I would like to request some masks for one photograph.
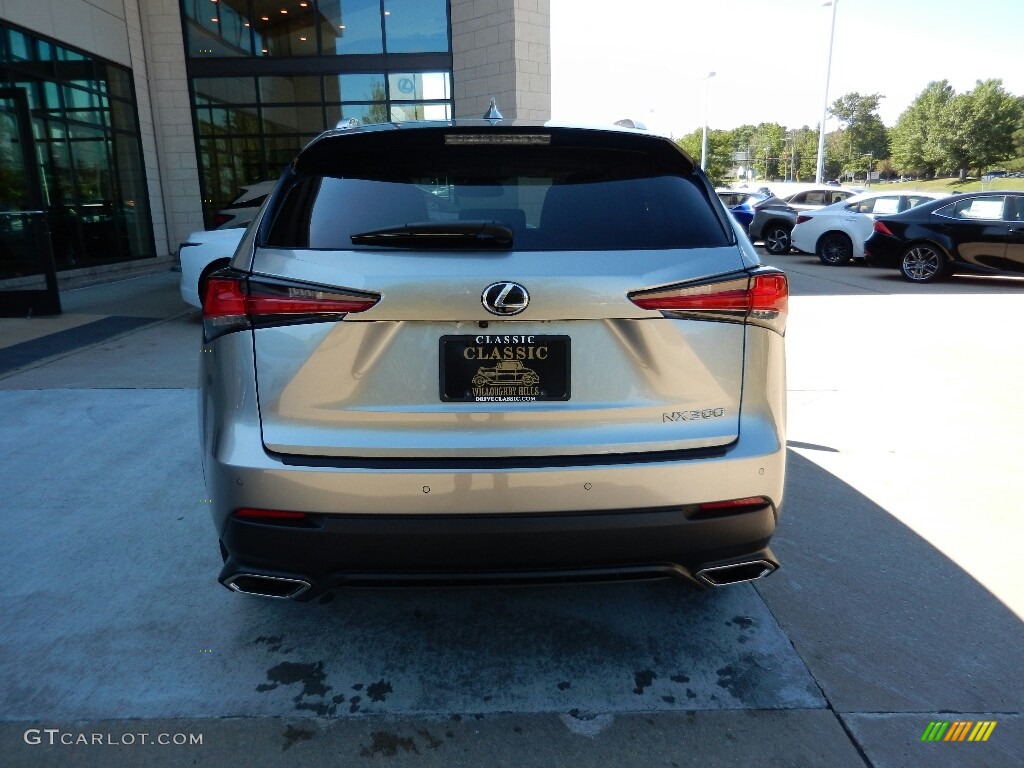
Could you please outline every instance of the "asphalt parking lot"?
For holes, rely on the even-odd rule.
[[[200,323],[178,298],[175,272],[68,292],[61,317],[0,321],[0,487],[3,491],[0,617],[0,741],[5,766],[195,765],[614,766],[1014,766],[1024,752],[1024,578],[1020,567],[1024,354],[1019,332],[1024,280],[962,278],[919,287],[867,267],[828,268],[795,253],[767,260],[788,271],[793,294],[788,334],[790,463],[782,522],[772,546],[783,567],[765,581],[702,593],[664,582],[551,588],[347,591],[304,605],[233,595],[215,582],[220,560],[207,510],[198,450],[195,382]],[[931,722],[997,723],[985,742],[921,741]]]

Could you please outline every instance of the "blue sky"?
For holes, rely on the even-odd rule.
[[[789,127],[816,126],[822,115],[831,9],[814,0],[551,0],[552,111],[554,119],[605,123],[626,117],[645,121],[653,130],[680,136],[703,125],[706,73],[717,72],[708,83],[708,121],[711,128],[730,129],[745,123],[778,122]],[[889,127],[932,80],[948,79],[957,92],[971,90],[978,79],[1001,78],[1007,91],[1024,97],[1024,0],[838,0],[828,102],[851,91],[884,94],[879,114]]]

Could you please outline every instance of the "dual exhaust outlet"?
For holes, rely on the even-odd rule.
[[[779,566],[769,552],[766,551],[751,557],[702,566],[693,573],[693,580],[705,587],[721,587],[760,579],[772,574]],[[223,581],[225,586],[238,593],[278,599],[296,599],[313,588],[312,582],[304,578],[266,575],[257,573],[240,572],[232,575]]]

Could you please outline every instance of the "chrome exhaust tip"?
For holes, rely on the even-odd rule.
[[[281,577],[250,573],[237,573],[224,580],[223,584],[235,592],[265,597],[283,599],[294,599],[311,588],[313,584],[303,579]]]
[[[766,577],[776,570],[779,565],[768,560],[760,558],[704,567],[697,571],[695,575],[700,582],[707,586],[718,587],[756,580]]]

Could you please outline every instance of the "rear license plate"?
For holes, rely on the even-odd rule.
[[[570,337],[547,335],[483,335],[443,336],[440,340],[440,399],[447,402],[511,402],[564,401],[570,399]]]

